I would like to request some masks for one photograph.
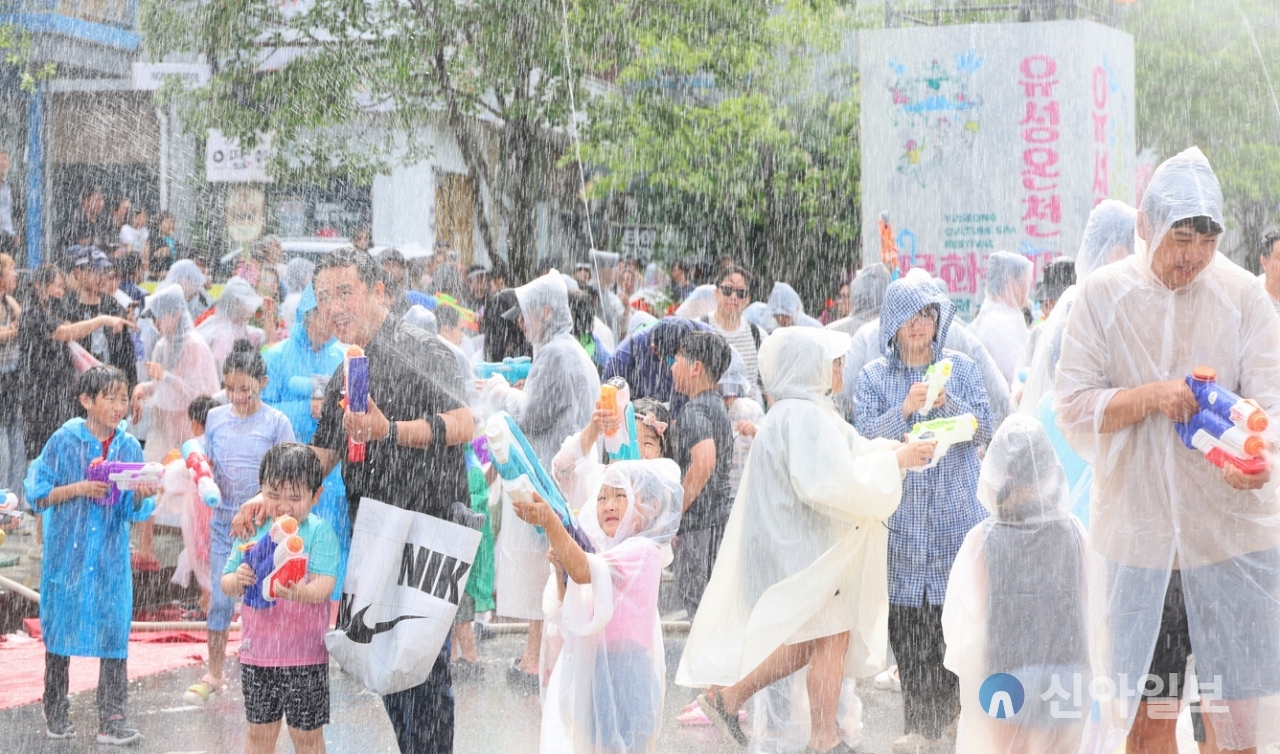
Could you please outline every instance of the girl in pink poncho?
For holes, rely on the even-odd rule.
[[[541,751],[589,754],[655,752],[661,723],[665,673],[664,654],[658,610],[658,591],[662,567],[671,560],[669,543],[678,528],[683,494],[679,467],[669,459],[614,462],[605,469],[594,505],[584,506],[579,524],[595,546],[596,553],[587,553],[575,543],[551,508],[536,495],[532,503],[515,503],[516,514],[527,522],[545,528],[552,549],[548,556],[556,570],[543,601],[549,631],[557,632],[563,641],[544,694]]]

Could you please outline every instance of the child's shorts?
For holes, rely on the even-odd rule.
[[[622,641],[610,644],[607,651],[597,654],[594,678],[594,713],[590,722],[592,742],[598,748],[620,751],[642,751],[646,749],[646,742],[656,734],[660,721],[662,688],[654,673],[652,654],[633,642]]]
[[[315,730],[329,723],[329,689],[328,664],[279,667],[265,667],[242,664],[242,683],[247,721],[252,724],[271,724],[285,718],[290,728],[302,731]]]

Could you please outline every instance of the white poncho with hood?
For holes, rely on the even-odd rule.
[[[1272,417],[1272,434],[1280,417],[1280,321],[1258,280],[1217,252],[1189,283],[1171,291],[1152,270],[1152,256],[1178,221],[1203,216],[1223,225],[1222,192],[1212,169],[1200,150],[1192,148],[1166,161],[1153,175],[1140,209],[1135,255],[1095,271],[1082,283],[1063,336],[1056,387],[1058,423],[1070,443],[1095,469],[1090,531],[1095,570],[1091,575],[1095,671],[1112,679],[1145,675],[1157,636],[1170,570],[1180,568],[1196,668],[1201,679],[1222,678],[1220,693],[1228,712],[1210,715],[1220,746],[1232,750],[1280,741],[1280,508],[1275,497],[1276,471],[1267,487],[1255,492],[1234,490],[1200,452],[1183,447],[1169,418],[1158,412],[1115,432],[1101,432],[1106,408],[1118,391],[1156,382],[1183,379],[1201,364],[1214,368],[1220,385],[1256,402]],[[1090,727],[1086,751],[1112,753],[1123,741],[1136,709],[1127,697],[1101,704],[1101,720]]]
[[[991,516],[968,532],[952,566],[942,618],[946,646],[945,665],[959,677],[961,709],[956,745],[957,754],[1077,754],[1089,702],[1041,698],[1050,690],[1055,672],[1069,689],[1078,675],[1083,689],[1090,681],[1087,630],[1086,539],[1083,527],[1071,514],[1066,476],[1044,427],[1030,417],[1016,414],[1008,418],[996,433],[983,460],[976,494]],[[989,714],[993,705],[1000,711],[1000,699],[983,699],[982,687],[987,678],[999,673],[1013,675],[1025,690],[1020,708],[1002,710],[1013,715],[1000,720]],[[1054,705],[1067,715],[1054,718]],[[1007,705],[1018,705],[1011,694]]]
[[[1041,335],[1036,345],[1018,409],[1020,413],[1036,417],[1044,426],[1066,471],[1070,493],[1072,513],[1087,526],[1089,518],[1090,491],[1093,483],[1092,469],[1071,448],[1057,426],[1053,405],[1057,366],[1061,355],[1063,334],[1069,313],[1085,279],[1096,270],[1133,253],[1136,209],[1116,200],[1104,200],[1091,211],[1076,259],[1077,283],[1064,291],[1050,316],[1040,327]]]
[[[972,324],[972,331],[995,361],[1006,381],[1013,385],[1018,362],[1024,350],[1030,331],[1022,310],[1026,305],[1034,280],[1034,267],[1030,260],[1021,255],[998,250],[988,257],[987,264],[986,293],[978,314]]]
[[[531,369],[522,390],[510,387],[500,375],[485,382],[482,393],[494,411],[507,411],[525,434],[540,462],[550,472],[554,457],[564,439],[590,422],[600,390],[598,371],[581,345],[573,336],[567,288],[560,273],[554,270],[516,289],[517,300],[534,353]],[[530,620],[541,620],[541,597],[549,567],[546,561],[547,538],[515,515],[509,498],[504,494],[502,522],[496,545],[498,614]]]
[[[545,643],[558,646],[543,698],[542,753],[607,754],[611,752],[655,752],[662,725],[666,670],[657,596],[663,568],[672,560],[669,544],[678,529],[683,492],[679,467],[669,459],[616,462],[608,466],[579,517],[580,526],[597,550],[587,555],[591,583],[581,585],[568,581],[563,601],[559,600],[555,576],[547,580],[543,599],[547,622]],[[603,485],[624,490],[628,505],[612,537],[605,534],[598,519],[595,495]]]
[[[836,412],[831,399],[832,364],[848,350],[849,336],[824,329],[785,327],[766,338],[760,349],[760,368],[765,389],[776,401],[758,429],[711,578],[685,648],[675,681],[687,687],[728,686],[740,680],[779,647],[849,631],[851,637],[845,663],[845,677],[866,677],[882,667],[886,650],[888,604],[886,574],[888,532],[884,523],[899,505],[903,482],[894,451],[897,441],[864,439]],[[791,684],[799,694],[803,684]]]
[[[247,337],[256,349],[264,344],[266,337],[262,329],[247,324],[263,303],[263,299],[246,280],[233,276],[226,284],[215,305],[215,314],[197,326],[197,331],[209,346],[220,373],[227,356],[232,352],[235,340]]]

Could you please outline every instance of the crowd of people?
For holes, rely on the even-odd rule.
[[[764,288],[733,259],[672,264],[669,273],[600,251],[573,267],[553,259],[517,288],[501,265],[461,267],[445,245],[426,261],[368,252],[368,235],[314,262],[285,258],[274,238],[256,242],[214,300],[203,264],[163,238],[149,244],[146,213],[125,211],[114,249],[98,231],[102,195],[89,193],[59,264],[37,268],[21,288],[13,259],[0,254],[0,381],[17,397],[0,410],[0,486],[21,492],[43,526],[41,618],[46,651],[44,714],[49,737],[69,738],[68,657],[100,657],[97,741],[124,744],[142,738],[125,717],[132,569],[159,569],[150,520],[157,510],[180,517],[184,548],[173,580],[204,595],[190,617],[208,621],[208,672],[182,696],[197,706],[226,691],[228,630],[238,610],[248,752],[273,751],[283,719],[297,752],[323,751],[329,712],[327,634],[364,500],[458,522],[457,503],[479,514],[481,537],[449,639],[420,683],[382,698],[402,752],[452,751],[454,678],[480,675],[474,622],[487,614],[528,624],[526,648],[506,669],[504,682],[542,696],[542,752],[654,752],[665,715],[764,751],[854,752],[863,733],[855,678],[901,690],[905,729],[893,752],[1174,752],[1177,715],[1191,699],[1202,752],[1252,751],[1280,739],[1280,522],[1269,460],[1276,432],[1264,422],[1246,422],[1268,450],[1241,459],[1240,422],[1185,444],[1178,428],[1200,420],[1199,384],[1215,384],[1244,397],[1231,411],[1280,415],[1280,282],[1259,281],[1216,251],[1223,229],[1221,190],[1205,156],[1191,148],[1155,171],[1138,210],[1112,200],[1094,207],[1076,255],[1049,261],[1037,282],[1031,260],[1006,251],[989,255],[983,302],[972,324],[960,322],[944,280],[873,263],[842,282],[816,318],[786,281]],[[569,522],[541,495],[513,495],[475,439],[500,411],[511,417],[575,517]],[[267,611],[245,549],[289,514],[309,558],[304,579],[275,589],[278,605]],[[691,625],[674,680],[699,692],[686,707],[668,710],[659,592],[667,568],[679,610]],[[163,481],[121,491],[118,505],[98,503],[112,488],[85,475],[97,460],[164,463]],[[369,359],[369,410],[355,414],[344,403],[344,361],[353,346]],[[191,440],[206,450],[218,494],[210,505],[182,458]],[[602,385],[627,389],[629,410],[602,400]],[[634,455],[605,450],[620,432],[632,438]],[[510,377],[483,369],[527,361],[527,371]],[[1259,254],[1266,270],[1276,237]]]

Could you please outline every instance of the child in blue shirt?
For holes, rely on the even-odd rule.
[[[76,735],[69,718],[68,673],[70,656],[101,657],[97,698],[100,719],[97,742],[121,745],[142,739],[142,735],[126,723],[124,715],[127,696],[126,661],[133,603],[129,543],[129,523],[148,519],[155,503],[140,504],[159,490],[153,485],[137,485],[133,491],[123,490],[114,506],[95,502],[109,494],[109,483],[86,481],[87,468],[95,460],[142,463],[141,444],[124,430],[123,421],[130,407],[127,377],[117,367],[96,366],[79,375],[75,389],[86,416],[68,421],[52,435],[28,470],[24,488],[28,502],[43,518],[45,557],[41,580],[40,620],[46,649],[43,705],[48,738],[63,739]]]
[[[270,608],[255,609],[246,605],[242,613],[243,633],[240,655],[246,715],[249,724],[246,753],[274,752],[282,717],[287,717],[290,738],[298,754],[324,753],[323,726],[329,722],[328,654],[324,642],[330,616],[329,597],[334,588],[339,564],[339,543],[333,528],[311,511],[321,496],[323,471],[316,453],[304,444],[288,443],[275,446],[262,459],[258,476],[268,517],[250,541],[237,540],[221,577],[221,591],[237,599],[259,580],[252,567],[244,561],[246,548],[269,534],[275,518],[285,515],[295,518],[308,560],[305,580],[291,585],[274,586],[275,602]]]
[[[232,548],[231,523],[240,505],[259,492],[258,471],[263,458],[271,448],[281,443],[296,441],[289,419],[281,412],[262,403],[260,395],[267,382],[266,367],[262,357],[247,339],[239,339],[223,364],[223,385],[231,404],[209,411],[206,427],[206,448],[222,498],[221,504],[214,510],[210,524],[211,599],[207,619],[209,660],[207,674],[183,694],[187,704],[202,704],[223,685],[227,632],[234,612],[235,600],[220,588],[220,581]]]

